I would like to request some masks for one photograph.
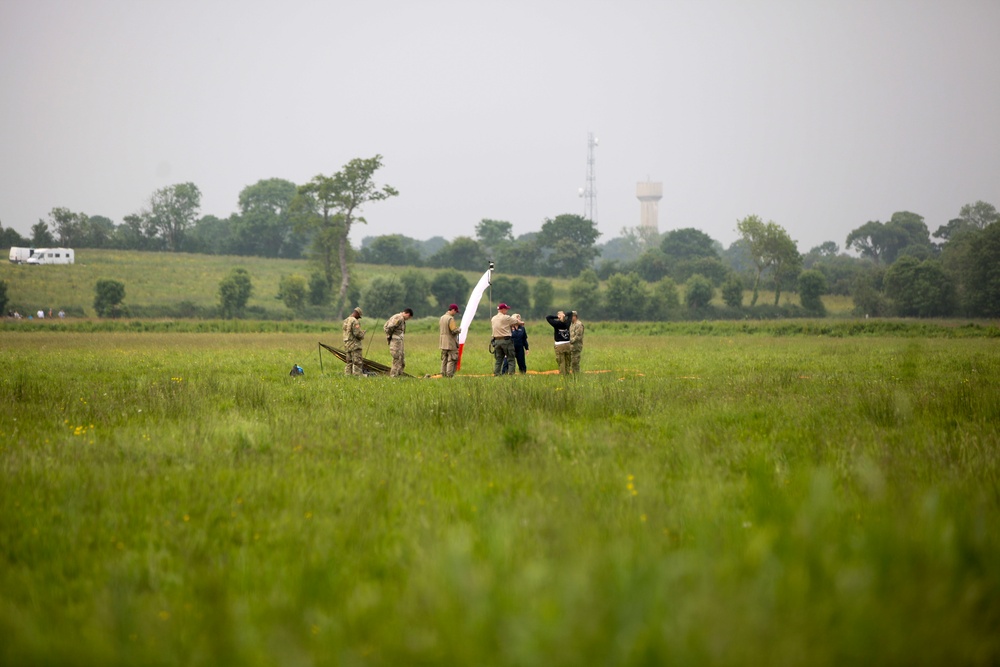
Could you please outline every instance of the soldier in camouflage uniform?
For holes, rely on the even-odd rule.
[[[362,342],[365,336],[365,331],[361,329],[360,322],[362,311],[360,307],[356,307],[351,314],[343,321],[343,341],[346,357],[345,375],[352,376],[363,376],[362,347]]]
[[[407,308],[388,319],[384,326],[390,353],[392,357],[392,363],[389,377],[399,377],[403,372],[405,367],[404,344],[405,322],[413,316],[413,309]]]
[[[455,322],[455,317],[459,312],[458,304],[450,304],[449,309],[439,320],[439,345],[441,352],[441,375],[447,378],[454,377],[458,356],[458,340],[461,329]]]
[[[576,374],[580,373],[580,360],[583,347],[584,335],[584,325],[580,321],[577,311],[571,311],[571,321],[569,329],[571,354],[571,361],[572,373]]]

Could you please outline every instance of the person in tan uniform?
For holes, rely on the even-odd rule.
[[[511,337],[511,326],[518,322],[515,318],[507,314],[509,307],[506,303],[499,303],[498,308],[499,313],[491,319],[492,333],[494,344],[494,377],[503,374],[504,360],[508,361],[509,368],[513,368],[515,363],[514,347]]]
[[[571,355],[571,372],[574,374],[580,374],[580,360],[583,348],[584,332],[584,325],[579,319],[577,311],[571,311],[571,322],[569,328]]]
[[[408,308],[388,319],[384,326],[392,362],[389,377],[399,377],[405,368],[404,339],[406,321],[412,317],[413,313],[412,309]]]
[[[448,378],[454,377],[458,356],[458,338],[461,330],[455,321],[455,315],[459,314],[459,308],[457,304],[450,304],[448,311],[439,319],[439,347],[441,351],[441,376]]]
[[[343,343],[347,359],[344,374],[350,376],[363,376],[362,342],[366,334],[361,328],[360,321],[362,314],[362,309],[358,305],[343,322]]]

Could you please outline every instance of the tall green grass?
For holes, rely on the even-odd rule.
[[[0,661],[6,664],[710,664],[995,663],[1000,657],[1000,437],[999,361],[993,339],[877,337],[588,335],[583,367],[611,372],[578,376],[479,377],[492,368],[485,351],[471,346],[455,379],[344,378],[331,355],[319,370],[314,333],[2,333],[0,353],[0,466]],[[408,337],[407,371],[432,372],[438,363],[435,333],[417,333]],[[551,349],[539,343],[528,356],[529,368],[554,368]],[[287,377],[293,362],[306,367],[304,378]],[[385,361],[388,353],[376,346],[368,355]]]

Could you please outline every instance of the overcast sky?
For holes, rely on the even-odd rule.
[[[638,180],[663,181],[659,231],[695,226],[728,246],[736,238],[735,221],[751,213],[786,227],[803,252],[829,239],[842,246],[849,231],[869,220],[886,220],[898,209],[923,214],[931,231],[956,216],[962,205],[982,199],[1000,207],[1000,0],[491,1],[0,0],[0,222],[25,234],[56,205],[121,221],[163,186],[191,180],[202,192],[202,213],[225,217],[236,210],[239,190],[263,178],[280,177],[302,184],[318,173],[330,175],[354,157],[384,156],[376,181],[397,187],[400,197],[366,207],[367,221],[351,237],[397,233],[418,237],[471,235],[482,217],[511,221],[516,235],[538,230],[546,217],[583,212],[588,131],[596,134],[597,217],[602,242],[639,223]]]

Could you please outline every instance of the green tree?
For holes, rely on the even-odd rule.
[[[993,205],[983,201],[978,201],[973,204],[966,204],[960,210],[959,217],[951,220],[946,225],[939,227],[932,236],[948,241],[955,239],[962,233],[969,231],[981,230],[995,222],[1000,222],[1000,213]]]
[[[670,271],[670,258],[659,248],[654,247],[642,253],[635,263],[635,271],[645,280],[649,282],[655,282],[668,275]]]
[[[58,238],[59,245],[63,247],[81,247],[86,237],[86,226],[88,219],[87,214],[73,212],[63,207],[54,207],[49,214],[49,219]]]
[[[649,297],[645,284],[640,276],[634,272],[627,274],[614,274],[607,280],[605,290],[605,303],[604,314],[612,319],[626,321],[640,320],[646,313]]]
[[[601,306],[600,282],[596,273],[593,269],[585,269],[570,283],[569,289],[570,297],[573,304],[571,309],[580,310],[586,310],[592,314],[603,313]]]
[[[319,306],[327,303],[330,296],[330,284],[322,271],[315,271],[310,274],[309,281],[309,303],[315,306]]]
[[[811,314],[822,316],[826,316],[826,310],[821,297],[827,290],[827,283],[824,274],[815,269],[802,271],[798,278],[798,289],[802,307]]]
[[[32,232],[31,245],[37,248],[50,247],[56,244],[55,239],[49,229],[48,225],[45,221],[40,219],[31,229]]]
[[[132,250],[161,250],[165,242],[160,238],[150,235],[150,231],[146,223],[146,213],[140,212],[124,216],[122,224],[116,228],[112,241],[113,247]]]
[[[933,260],[920,261],[914,257],[904,256],[895,261],[885,274],[885,295],[892,301],[896,314],[903,316],[926,317],[937,317],[951,315],[955,306],[955,296],[953,284],[942,268],[940,262]]]
[[[481,245],[489,256],[495,259],[502,247],[515,241],[512,232],[512,225],[510,222],[487,219],[483,219],[476,225],[476,237]]]
[[[772,266],[775,295],[774,305],[778,307],[783,286],[787,284],[793,284],[801,271],[802,259],[795,243],[783,228],[776,225],[770,230],[772,235],[770,240],[769,249],[772,254]]]
[[[600,254],[595,245],[600,234],[594,222],[578,215],[564,214],[552,219],[546,219],[537,237],[537,245],[547,257],[543,265],[544,273],[569,278],[592,266],[594,259]]]
[[[397,234],[374,237],[368,245],[363,247],[359,255],[360,261],[371,264],[399,266],[420,266],[422,262],[421,255],[413,240],[401,235]]]
[[[715,289],[711,281],[707,277],[696,274],[690,277],[685,283],[685,303],[688,308],[696,310],[707,307],[714,296]]]
[[[330,284],[334,284],[333,266],[339,266],[341,276],[336,308],[338,319],[342,316],[350,280],[348,261],[348,237],[354,223],[367,223],[359,214],[366,204],[399,195],[394,187],[386,185],[379,188],[374,182],[374,174],[382,165],[382,155],[367,159],[356,158],[350,161],[339,171],[331,176],[316,175],[308,184],[299,187],[299,194],[312,200],[314,206],[310,207],[299,204],[297,208],[301,210],[310,208],[316,213],[306,216],[306,223],[312,233],[314,255],[319,258]],[[333,256],[334,248],[336,252],[335,263]]]
[[[819,257],[836,257],[840,252],[840,247],[833,241],[826,241],[810,250],[809,253],[814,254]]]
[[[505,302],[512,306],[512,312],[517,312],[525,316],[531,312],[530,295],[530,289],[524,278],[493,274],[491,279],[493,294],[497,302]]]
[[[911,212],[901,211],[893,214],[889,222],[870,221],[850,233],[846,240],[847,247],[856,250],[860,255],[871,259],[877,264],[888,265],[895,261],[904,249],[912,246],[932,250],[929,232],[921,216]],[[919,254],[919,252],[911,250],[909,254]]]
[[[685,282],[691,275],[700,274],[711,279],[714,285],[719,285],[733,272],[723,261],[716,257],[697,257],[692,259],[679,260],[674,266],[671,275],[676,281]]]
[[[660,247],[665,256],[672,262],[702,258],[719,258],[716,241],[702,231],[692,228],[685,228],[669,231],[664,234]]]
[[[618,265],[633,262],[648,248],[644,246],[643,239],[637,228],[623,227],[620,231],[620,236],[610,239],[597,247],[600,259],[609,262],[617,262]]]
[[[253,288],[251,277],[247,270],[241,267],[236,267],[219,283],[220,310],[224,318],[233,318],[242,317],[248,301],[252,294]]]
[[[227,219],[221,219],[213,215],[202,216],[185,234],[183,245],[184,251],[215,255],[234,254],[244,254],[236,250],[233,239],[235,226],[239,216],[234,214]]]
[[[966,236],[967,242],[963,244],[964,251],[960,257],[960,274],[963,290],[963,301],[966,311],[972,316],[995,318],[1000,317],[1000,222],[995,222],[980,230],[973,230]]]
[[[434,267],[470,271],[484,271],[488,265],[488,259],[481,245],[474,239],[464,236],[459,236],[439,250],[435,255],[428,259],[427,264]]]
[[[3,229],[1,224],[0,227],[0,248],[7,248],[28,246],[30,242],[29,240],[21,236],[17,231],[12,228]]]
[[[435,299],[439,310],[445,308],[451,303],[464,304],[469,297],[471,289],[469,282],[461,273],[454,269],[446,269],[435,274],[431,284],[431,292]]]
[[[721,284],[721,295],[724,303],[731,308],[738,308],[742,307],[744,288],[742,280],[736,275],[731,273],[727,279]]]
[[[533,313],[535,317],[543,317],[551,313],[552,305],[554,302],[554,287],[551,281],[544,278],[537,280],[532,290]]]
[[[239,215],[233,217],[233,245],[237,254],[267,257],[283,257],[296,258],[301,256],[303,241],[302,235],[296,232],[293,224],[292,203],[297,193],[297,187],[293,182],[279,178],[261,179],[255,184],[244,187],[238,197]]]
[[[9,302],[8,287],[6,281],[0,280],[0,315],[6,314],[7,310],[7,306]]]
[[[394,276],[375,276],[363,293],[363,301],[367,315],[386,319],[409,305],[405,303],[406,289],[400,280]]]
[[[278,296],[289,309],[298,312],[304,308],[307,302],[308,290],[308,284],[306,278],[298,274],[287,275],[282,277],[279,283],[279,292]]]
[[[431,284],[427,276],[419,271],[410,269],[402,273],[399,278],[405,290],[404,301],[407,306],[417,311],[428,312],[430,309],[429,297],[431,296]]]
[[[116,318],[128,313],[122,305],[125,295],[125,286],[123,282],[111,279],[99,279],[95,285],[95,298],[93,304],[94,309],[98,317],[105,318]]]
[[[180,251],[184,235],[188,228],[192,226],[197,217],[201,199],[201,192],[195,184],[188,182],[169,186],[156,190],[150,198],[148,209],[141,214],[148,236],[162,238],[168,251]]]
[[[852,287],[851,294],[854,305],[854,314],[861,316],[870,316],[877,317],[889,314],[889,305],[883,293],[885,270],[875,265],[871,270],[860,273],[855,277]]]
[[[801,257],[794,242],[783,228],[773,222],[763,223],[757,215],[751,215],[738,222],[737,228],[755,267],[755,275],[750,306],[755,306],[759,296],[759,289],[761,277],[764,272],[770,270],[775,281],[775,305],[779,304],[782,283],[797,276],[801,263]]]
[[[661,279],[653,284],[648,304],[648,317],[652,320],[667,320],[680,308],[680,301],[676,282],[668,276]]]
[[[495,256],[495,263],[497,268],[509,274],[524,275],[538,275],[538,264],[541,257],[541,252],[534,240],[530,238],[520,237],[515,241],[501,245]]]
[[[855,250],[863,257],[871,258],[876,264],[881,264],[885,261],[892,262],[886,259],[887,255],[892,254],[900,247],[901,242],[898,230],[886,229],[885,225],[879,221],[869,221],[863,225],[851,231],[844,242],[847,247]]]
[[[108,248],[112,247],[112,241],[116,228],[114,222],[105,216],[90,216],[85,223],[85,232],[82,247],[97,248]]]

